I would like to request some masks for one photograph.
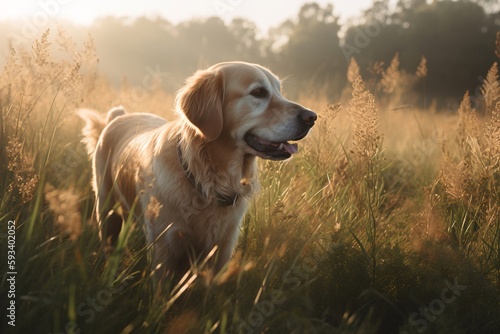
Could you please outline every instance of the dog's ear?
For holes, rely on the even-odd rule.
[[[210,70],[202,70],[195,73],[192,77],[188,78],[185,86],[180,89],[176,97],[176,105],[178,112],[182,112],[190,123],[201,132],[207,141],[212,141],[216,139],[220,136],[223,125],[224,82],[222,72],[217,72]]]

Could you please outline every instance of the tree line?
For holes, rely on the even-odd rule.
[[[399,0],[394,7],[389,0],[374,0],[372,6],[358,19],[345,26],[340,25],[332,4],[322,6],[314,2],[303,5],[296,16],[269,30],[264,37],[259,37],[257,25],[246,19],[238,18],[226,23],[218,17],[190,20],[175,25],[162,18],[139,18],[134,20],[114,17],[101,18],[89,27],[76,26],[69,23],[62,24],[65,31],[77,41],[82,41],[88,33],[92,36],[100,59],[99,70],[107,76],[112,83],[119,84],[125,75],[131,84],[138,85],[153,70],[161,73],[161,83],[166,89],[174,91],[181,85],[184,78],[199,68],[223,61],[240,60],[261,63],[287,79],[286,92],[291,95],[325,93],[331,100],[338,98],[347,82],[346,71],[351,58],[355,59],[364,78],[378,75],[376,69],[388,67],[395,54],[398,54],[400,71],[414,72],[424,55],[427,60],[426,99],[437,99],[443,102],[459,99],[467,89],[474,92],[495,60],[495,33],[500,30],[500,11],[495,0],[463,0],[453,1]],[[21,25],[14,22],[0,22],[0,31],[8,32],[1,35],[0,59],[8,54],[8,45],[25,42],[26,33]],[[415,94],[425,94],[415,87]]]

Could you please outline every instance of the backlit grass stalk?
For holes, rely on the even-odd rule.
[[[349,106],[353,127],[351,152],[353,153],[352,160],[356,180],[358,189],[356,195],[360,212],[359,222],[365,225],[365,243],[355,230],[350,231],[368,260],[372,271],[372,278],[376,280],[377,270],[377,257],[379,249],[378,233],[380,221],[379,211],[383,200],[383,181],[381,177],[383,156],[382,151],[382,138],[378,130],[378,118],[374,96],[364,87],[363,80],[359,77],[354,80],[352,95]]]
[[[477,262],[488,275],[497,275],[495,279],[498,283],[498,269],[496,273],[492,274],[492,268],[498,268],[499,258],[498,252],[500,242],[498,237],[499,233],[498,213],[500,206],[500,116],[500,103],[497,103],[494,109],[487,109],[486,114],[491,115],[486,122],[481,121],[475,110],[471,108],[469,95],[465,94],[459,109],[457,140],[458,148],[456,153],[452,154],[448,144],[443,145],[443,158],[440,172],[434,192],[439,200],[438,205],[443,207],[448,223],[448,232],[459,248]],[[489,87],[495,86],[490,82]]]

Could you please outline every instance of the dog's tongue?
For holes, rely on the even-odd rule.
[[[283,142],[282,144],[281,142],[280,148],[284,149],[287,152],[291,154],[293,154],[298,152],[298,145],[296,144],[291,144],[287,142]]]

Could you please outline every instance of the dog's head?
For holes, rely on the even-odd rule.
[[[288,142],[300,140],[305,137],[317,119],[317,115],[312,111],[283,97],[281,93],[281,81],[267,69],[258,65],[241,62],[227,62],[215,65],[205,70],[199,71],[187,80],[186,84],[178,93],[176,101],[177,109],[207,142],[219,140],[229,142],[236,148],[247,154],[251,154],[265,159],[280,160],[289,158],[293,153],[297,152],[297,145]]]

